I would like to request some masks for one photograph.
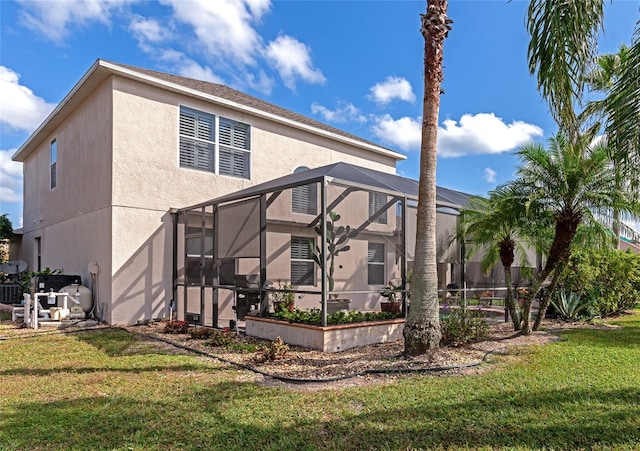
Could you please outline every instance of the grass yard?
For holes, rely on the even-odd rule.
[[[0,450],[51,449],[181,450],[185,449],[254,450],[281,450],[330,449],[335,450],[467,448],[498,449],[640,449],[640,314],[618,318],[621,329],[594,330],[582,329],[562,332],[563,341],[521,350],[514,355],[493,358],[482,375],[455,377],[417,375],[399,378],[395,383],[338,390],[296,391],[259,385],[254,374],[196,357],[161,353],[120,329],[0,340]]]

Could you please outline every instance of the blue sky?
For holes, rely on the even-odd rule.
[[[16,229],[22,225],[22,165],[11,161],[11,156],[98,58],[222,83],[406,154],[407,160],[398,164],[398,173],[417,179],[422,107],[423,39],[419,32],[419,16],[425,9],[425,1],[354,1],[184,0],[61,0],[15,1],[0,0],[0,213],[8,213]],[[449,0],[449,15],[455,22],[445,44],[445,93],[441,99],[437,182],[442,186],[475,194],[485,194],[497,185],[512,179],[517,163],[512,152],[529,139],[543,142],[557,130],[527,68],[525,16],[528,0]],[[621,44],[630,42],[636,21],[640,18],[640,0],[615,0],[606,7],[605,33],[599,43],[599,53],[615,52]]]

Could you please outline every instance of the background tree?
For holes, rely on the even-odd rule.
[[[0,264],[8,259],[8,246],[10,241],[13,237],[13,229],[12,224],[7,213],[0,215]]]
[[[485,251],[480,266],[485,273],[489,271],[500,261],[503,267],[506,287],[505,306],[511,317],[514,330],[520,330],[521,326],[520,312],[514,297],[512,277],[512,265],[518,258],[518,266],[525,268],[529,266],[527,255],[528,248],[534,249],[538,254],[545,252],[550,241],[551,217],[544,212],[534,215],[529,215],[525,208],[524,197],[514,192],[512,184],[506,184],[489,193],[489,198],[472,197],[460,214],[458,236],[468,241],[469,257],[479,250]]]
[[[620,102],[614,102],[615,97],[613,91],[620,81],[623,73],[633,72],[631,49],[623,44],[616,53],[599,55],[596,66],[587,76],[587,85],[593,91],[604,95],[604,98],[589,102],[581,115],[583,121],[601,130],[601,126],[605,126],[604,135],[609,144],[610,157],[616,169],[617,182],[619,189],[628,191],[637,195],[640,190],[640,105],[633,107],[625,106]],[[615,236],[619,238],[625,227],[618,211],[614,209],[610,223]],[[640,83],[637,79],[627,81],[632,86]],[[640,72],[636,68],[635,75],[640,77]],[[628,122],[628,116],[636,118]],[[636,52],[640,47],[636,41]],[[624,102],[631,100],[624,97]],[[625,122],[629,128],[625,130]]]
[[[528,204],[538,204],[554,215],[554,237],[544,267],[534,278],[531,291],[526,295],[523,316],[523,333],[527,334],[531,332],[530,319],[532,301],[547,278],[560,265],[566,265],[571,254],[571,247],[579,227],[585,220],[596,222],[595,214],[608,212],[614,207],[623,212],[637,211],[637,205],[621,191],[617,189],[615,172],[610,164],[609,154],[604,142],[592,145],[593,136],[585,135],[577,136],[572,140],[561,134],[549,139],[549,150],[545,149],[541,144],[533,143],[523,145],[518,153],[521,163],[517,173],[518,178],[513,182],[517,191],[526,194]]]
[[[417,212],[416,246],[412,282],[412,302],[403,333],[405,340],[405,354],[416,355],[438,349],[441,337],[439,318],[439,307],[437,269],[436,226],[436,184],[437,136],[441,87],[443,76],[442,69],[444,40],[447,36],[452,21],[447,16],[448,0],[427,0],[426,14],[421,14],[421,33],[425,40],[424,51],[424,89],[419,188],[419,198]]]
[[[560,132],[569,137],[575,136],[580,132],[576,106],[581,101],[587,73],[597,54],[597,43],[598,33],[603,29],[604,0],[582,0],[576,1],[554,0],[531,0],[527,15],[527,28],[531,38],[528,48],[529,72],[536,75],[538,88],[543,98],[547,101],[552,115],[560,128]]]

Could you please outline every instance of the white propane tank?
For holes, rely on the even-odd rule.
[[[68,308],[77,306],[73,300],[78,294],[80,303],[78,307],[81,307],[86,314],[91,310],[92,305],[91,298],[91,290],[88,288],[81,285],[72,284],[64,287],[59,290],[59,292],[68,292],[69,296],[67,303]]]

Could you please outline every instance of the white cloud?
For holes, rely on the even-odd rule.
[[[162,24],[157,20],[153,18],[145,18],[135,14],[131,19],[129,26],[129,29],[139,44],[140,48],[144,51],[149,53],[153,51],[152,45],[156,45],[169,40],[172,38],[172,33],[167,24]]]
[[[126,4],[137,0],[69,0],[43,1],[19,0],[23,8],[21,19],[22,23],[29,28],[41,34],[54,42],[61,43],[68,34],[72,25],[86,26],[92,22],[96,22],[108,25],[113,12],[122,8]]]
[[[496,171],[495,171],[489,167],[486,167],[484,171],[484,178],[487,183],[495,183],[497,180],[497,175]]]
[[[384,82],[378,83],[371,87],[368,98],[380,105],[385,105],[396,99],[412,103],[416,100],[410,82],[404,78],[400,77],[388,76]]]
[[[43,99],[37,96],[27,87],[20,85],[19,81],[20,75],[6,67],[0,66],[0,97],[0,111],[2,111],[0,118],[0,123],[7,126],[11,129],[21,131],[32,132],[46,117],[55,107],[55,104],[48,103]]]
[[[398,147],[403,150],[407,151],[420,149],[421,137],[421,120],[417,118],[404,117],[399,119],[393,119],[389,114],[381,116],[374,117],[374,123],[372,130],[375,136],[385,142]]]
[[[253,0],[249,1],[235,0],[196,0],[192,1],[176,0],[162,0],[162,4],[169,5],[173,8],[175,19],[193,28],[199,43],[203,46],[202,51],[208,58],[235,66],[254,65],[263,48],[262,38],[252,26],[270,9],[270,2],[266,0]]]
[[[467,114],[463,115],[459,123],[452,120],[445,120],[442,127],[438,128],[438,156],[443,157],[456,157],[473,154],[491,154],[500,153],[515,149],[521,144],[543,134],[542,128],[519,121],[506,124],[492,113],[480,113],[475,115]],[[387,114],[373,118],[375,125],[371,128],[376,137],[389,144],[405,151],[419,151],[421,142],[422,122],[421,118],[402,117],[396,120]]]
[[[266,49],[266,55],[270,62],[276,69],[283,80],[285,85],[291,90],[295,90],[296,79],[300,78],[306,82],[323,84],[326,80],[320,69],[314,68],[310,53],[309,47],[290,36],[282,35],[275,40],[270,42]]]
[[[350,103],[343,102],[339,102],[339,106],[335,109],[331,110],[324,106],[314,102],[311,106],[311,111],[315,114],[319,114],[326,121],[335,123],[356,122],[363,123],[367,120],[357,107]]]
[[[23,174],[22,163],[16,162],[11,160],[11,156],[15,153],[16,149],[11,149],[7,150],[0,150],[0,202],[21,202],[22,198]]]
[[[170,64],[176,68],[179,75],[190,78],[216,83],[224,83],[220,77],[213,73],[212,69],[201,65],[181,52],[171,49],[166,49],[161,51],[158,57],[162,61]]]
[[[479,113],[475,115],[467,114],[462,116],[459,122],[449,119],[445,120],[438,131],[438,154],[443,157],[455,157],[472,154],[494,154],[506,152],[515,149],[521,144],[530,140],[536,136],[542,136],[543,132],[540,127],[520,121],[514,121],[510,124],[505,124],[501,118],[497,117],[492,113]]]

